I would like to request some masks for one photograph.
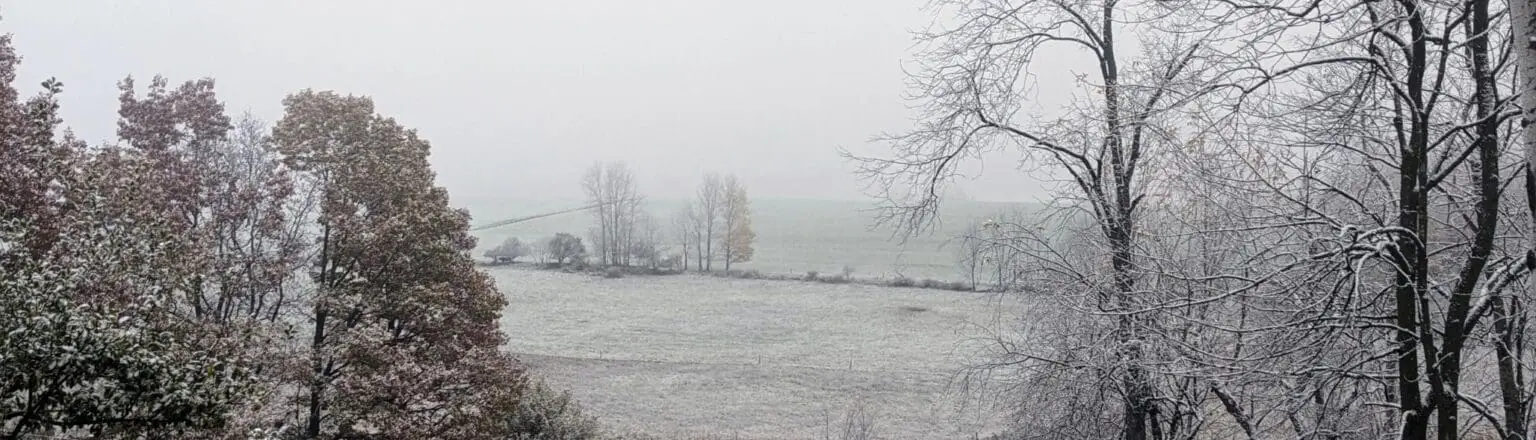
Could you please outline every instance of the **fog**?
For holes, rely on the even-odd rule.
[[[434,143],[433,165],[457,202],[498,198],[576,198],[579,174],[595,160],[627,160],[638,175],[641,191],[654,197],[686,197],[705,171],[735,172],[759,198],[860,199],[862,186],[837,150],[878,152],[870,137],[910,127],[902,67],[912,68],[913,32],[929,24],[922,0],[729,2],[705,0],[546,2],[258,1],[26,2],[0,2],[4,26],[23,56],[22,86],[55,76],[65,84],[64,123],[93,144],[115,139],[116,82],[129,74],[145,80],[158,73],[176,82],[205,76],[214,77],[231,114],[247,111],[270,122],[280,117],[282,96],[307,87],[373,96],[381,112],[395,117]],[[972,165],[959,189],[975,199],[1031,201],[1043,196],[1039,181],[1013,169],[1018,154],[1002,151],[986,170]],[[1065,92],[1050,90],[1035,107],[1049,109]]]

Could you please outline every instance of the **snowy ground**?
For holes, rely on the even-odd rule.
[[[951,380],[971,350],[966,347],[1005,309],[1012,309],[983,294],[778,281],[724,279],[688,275],[609,279],[519,268],[500,268],[491,270],[510,302],[502,320],[511,340],[508,347],[539,374],[560,387],[568,388],[609,427],[660,435],[724,434],[749,439],[820,438],[829,419],[838,419],[851,405],[861,401],[876,417],[882,439],[971,438],[971,434],[992,432],[997,417],[957,409]]]

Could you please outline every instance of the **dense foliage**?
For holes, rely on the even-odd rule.
[[[303,90],[285,100],[286,115],[270,132],[257,120],[231,121],[208,78],[175,86],[156,76],[141,97],[132,77],[120,82],[118,142],[91,147],[61,131],[57,100],[63,85],[50,80],[39,95],[24,100],[12,85],[18,60],[7,36],[0,41],[0,220],[0,403],[0,439],[35,435],[109,437],[246,438],[494,439],[515,437],[521,427],[505,422],[523,406],[524,375],[517,363],[498,350],[505,339],[496,323],[504,301],[487,275],[475,270],[466,211],[451,209],[427,162],[429,145],[413,131],[375,113],[369,98]]]

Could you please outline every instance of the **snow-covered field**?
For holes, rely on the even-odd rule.
[[[780,281],[727,279],[688,275],[610,279],[520,268],[498,268],[491,271],[509,301],[502,323],[510,337],[509,348],[547,380],[569,390],[610,428],[661,435],[723,435],[751,439],[820,439],[826,425],[860,402],[874,415],[882,439],[971,438],[973,433],[986,434],[996,427],[997,417],[969,409],[962,412],[951,380],[970,352],[967,347],[999,316],[1014,316],[1013,307],[985,294]]]

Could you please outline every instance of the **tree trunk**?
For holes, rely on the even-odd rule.
[[[1470,68],[1475,84],[1475,109],[1478,120],[1473,148],[1477,150],[1476,160],[1471,163],[1479,181],[1474,190],[1477,197],[1476,220],[1472,245],[1449,302],[1444,323],[1443,355],[1438,357],[1444,390],[1436,396],[1438,439],[1443,440],[1456,440],[1458,436],[1459,390],[1463,348],[1467,333],[1466,323],[1471,306],[1471,298],[1492,251],[1497,227],[1500,193],[1498,123],[1495,112],[1495,79],[1490,67],[1489,46],[1489,0],[1466,0],[1470,20],[1468,28],[1469,40],[1466,46],[1472,61]]]
[[[1133,215],[1131,162],[1137,159],[1128,154],[1123,136],[1118,70],[1114,39],[1114,9],[1117,3],[1110,1],[1103,5],[1101,31],[1102,45],[1099,66],[1104,83],[1103,93],[1105,108],[1105,145],[1111,168],[1110,178],[1113,194],[1097,194],[1108,218],[1103,220],[1111,254],[1111,268],[1113,272],[1113,291],[1103,301],[1123,314],[1118,318],[1117,329],[1122,358],[1127,366],[1125,376],[1121,379],[1124,392],[1122,402],[1124,423],[1121,438],[1125,440],[1144,440],[1148,438],[1151,397],[1149,379],[1140,364],[1144,355],[1135,317],[1128,313],[1134,309]]]
[[[320,353],[324,344],[324,330],[328,314],[323,309],[317,311],[312,347],[311,365],[313,375],[310,386],[308,415],[305,433],[305,438],[310,439],[318,438],[320,429],[322,412],[321,407],[325,382],[325,363]]]
[[[1517,59],[1516,88],[1521,115],[1518,138],[1522,142],[1526,156],[1526,187],[1531,219],[1536,222],[1536,156],[1536,0],[1511,0],[1510,5],[1514,52]],[[1523,365],[1523,339],[1519,336],[1524,330],[1524,316],[1519,300],[1512,301],[1508,310],[1503,310],[1502,301],[1495,302],[1496,313],[1494,325],[1498,338],[1497,349],[1501,394],[1505,418],[1507,439],[1528,439],[1528,406],[1524,390]],[[1536,283],[1527,282],[1527,297],[1536,295]],[[1526,245],[1536,250],[1536,235],[1532,235]],[[1536,227],[1529,233],[1536,234]]]
[[[1432,362],[1426,363],[1424,370],[1420,369],[1419,359],[1435,360],[1434,339],[1422,337],[1421,308],[1428,305],[1424,295],[1428,285],[1428,259],[1421,240],[1427,238],[1427,166],[1429,129],[1423,96],[1427,57],[1427,31],[1416,1],[1404,2],[1412,39],[1408,63],[1406,101],[1396,99],[1400,104],[1406,104],[1409,121],[1407,145],[1402,155],[1399,173],[1399,201],[1398,226],[1413,233],[1411,237],[1397,237],[1402,267],[1396,278],[1395,305],[1397,330],[1395,340],[1398,345],[1398,387],[1403,426],[1401,435],[1402,440],[1423,440],[1427,438],[1430,416],[1433,408],[1424,402],[1421,384],[1426,378],[1432,395],[1440,395],[1445,391]],[[1398,113],[1400,134],[1402,112]]]
[[[721,248],[725,272],[729,272],[733,256],[732,248],[731,248],[733,236],[734,224],[735,221],[730,202],[726,203],[721,243]]]
[[[1500,392],[1503,408],[1505,435],[1504,440],[1526,440],[1526,404],[1522,387],[1521,364],[1520,354],[1523,350],[1515,330],[1519,328],[1512,312],[1505,309],[1504,297],[1491,298],[1490,314],[1496,339],[1495,344]]]
[[[320,294],[315,305],[315,318],[311,349],[311,362],[312,374],[309,392],[309,404],[305,435],[306,440],[318,438],[321,424],[323,393],[326,380],[325,362],[324,357],[325,333],[328,311],[323,301],[323,297],[328,289],[328,276],[331,269],[329,240],[331,233],[329,226],[323,226],[321,253],[319,257],[321,266],[318,277],[317,284]]]

